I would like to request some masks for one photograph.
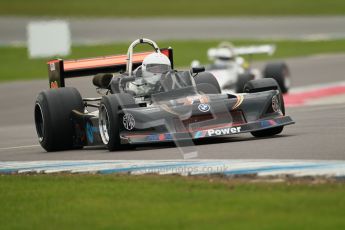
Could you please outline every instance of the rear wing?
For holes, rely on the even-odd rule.
[[[273,55],[275,51],[276,48],[275,45],[257,45],[259,46],[254,46],[236,47],[234,50],[235,54],[238,55],[256,54],[264,54]]]
[[[52,60],[47,63],[48,67],[48,71],[50,88],[54,88],[65,87],[65,79],[68,78],[90,76],[95,75],[99,73],[113,73],[117,72],[126,71],[127,59],[127,55],[115,55],[109,56],[90,58],[70,60],[56,59]],[[154,51],[150,52],[134,53],[132,58],[133,68],[140,66],[146,56]],[[161,53],[167,56],[170,60],[173,69],[173,48],[164,48],[160,49]]]
[[[209,59],[213,60],[214,59],[218,56],[225,52],[224,51],[224,50],[228,50],[230,49],[235,56],[246,55],[260,54],[264,54],[273,55],[276,49],[275,45],[256,45],[258,46],[254,46],[234,47],[226,47],[210,48],[208,51],[208,55]]]

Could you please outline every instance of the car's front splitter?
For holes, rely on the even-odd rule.
[[[133,132],[125,131],[121,132],[120,136],[122,144],[135,144],[150,143],[161,142],[196,139],[211,137],[229,135],[250,132],[262,130],[271,128],[293,124],[295,123],[290,116],[281,116],[281,117],[266,119],[262,119],[254,122],[237,125],[229,124],[219,124],[215,126],[211,126],[205,127],[196,131],[186,132],[178,132],[174,133],[166,132],[139,132],[131,131]]]

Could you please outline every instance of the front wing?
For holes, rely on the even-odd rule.
[[[146,143],[165,142],[177,140],[182,140],[206,138],[211,137],[229,135],[250,132],[262,130],[271,128],[293,124],[295,123],[290,116],[282,116],[280,117],[267,119],[263,119],[253,122],[242,124],[241,125],[223,124],[215,126],[211,126],[200,129],[196,131],[188,132],[178,132],[174,133],[164,132],[140,132],[134,133],[125,131],[121,132],[120,136],[122,144],[137,144]]]

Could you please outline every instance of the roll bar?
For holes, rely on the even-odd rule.
[[[131,77],[133,68],[133,61],[132,63],[133,56],[133,52],[135,47],[139,44],[147,44],[151,46],[154,50],[155,52],[160,53],[161,53],[159,48],[157,44],[153,41],[149,39],[145,38],[141,38],[136,40],[129,46],[127,54],[127,65],[126,72],[127,72],[129,77]]]

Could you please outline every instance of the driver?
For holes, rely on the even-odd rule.
[[[227,47],[221,47],[223,48],[219,48],[216,53],[214,63],[217,66],[226,67],[230,65],[234,62],[236,57],[232,49]]]
[[[156,52],[146,56],[143,61],[142,65],[134,72],[135,76],[139,77],[133,82],[129,83],[129,90],[134,92],[137,95],[145,95],[149,94],[153,92],[161,78],[162,74],[169,72],[171,69],[171,64],[169,58],[165,55],[161,53],[156,53]],[[141,78],[139,76],[141,71]]]

